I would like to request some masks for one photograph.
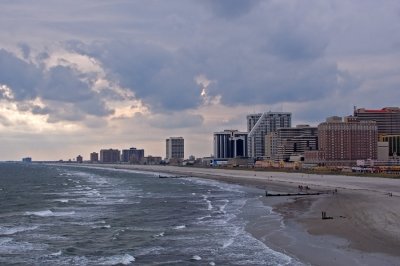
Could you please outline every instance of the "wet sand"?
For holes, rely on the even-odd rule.
[[[299,192],[299,185],[310,187],[309,192],[322,191],[328,193],[316,196],[276,197],[262,197],[266,205],[273,206],[273,210],[283,218],[283,225],[274,221],[269,221],[262,218],[251,221],[247,228],[249,232],[272,248],[290,255],[308,264],[317,265],[400,265],[400,180],[383,178],[357,177],[333,175],[310,175],[298,173],[283,173],[219,169],[163,166],[112,165],[116,168],[124,168],[180,175],[194,176],[254,187],[272,192]],[[326,212],[332,219],[321,220],[321,211]],[[338,193],[332,193],[336,189]]]

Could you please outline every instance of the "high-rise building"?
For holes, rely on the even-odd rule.
[[[221,132],[214,132],[214,157],[221,159],[230,158],[243,157],[247,157],[247,138],[248,132],[240,132],[237,130],[225,130]]]
[[[275,160],[281,160],[288,161],[290,158],[290,156],[300,155],[304,155],[305,151],[318,150],[318,131],[317,127],[311,127],[308,125],[299,125],[294,128],[278,128],[273,132],[266,135],[266,157]]]
[[[99,160],[99,154],[97,152],[93,152],[91,153],[90,154],[90,162],[98,162]]]
[[[354,113],[354,117],[361,121],[375,121],[378,129],[378,136],[387,135],[400,135],[400,107],[386,107],[379,110],[375,110],[362,108],[358,109],[355,108]]]
[[[183,159],[184,157],[184,141],[183,137],[171,137],[167,139],[166,140],[166,158],[169,159]]]
[[[265,136],[271,132],[275,131],[278,128],[284,128],[291,127],[291,113],[285,112],[267,112],[263,113],[253,114],[247,116],[247,129],[249,133],[248,136],[248,156],[253,158],[264,157],[265,155]]]
[[[321,123],[318,127],[318,144],[320,155],[314,157],[324,158],[324,163],[338,165],[350,165],[355,164],[356,160],[373,159],[377,159],[377,127],[375,121],[359,121],[353,117],[347,117],[343,122],[341,118],[336,117],[336,118],[327,119],[327,122]]]
[[[82,163],[83,161],[83,157],[80,155],[78,155],[76,159],[77,163]]]
[[[120,151],[117,149],[104,149],[100,150],[100,161],[103,163],[115,163],[120,161]]]
[[[131,149],[126,149],[122,150],[122,154],[121,159],[122,162],[139,163],[140,163],[143,161],[144,157],[144,149],[143,149],[129,148]]]

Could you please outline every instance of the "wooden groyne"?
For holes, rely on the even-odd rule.
[[[180,176],[167,176],[159,175],[159,178],[186,178],[190,176],[182,176],[184,175]]]
[[[268,197],[285,196],[303,196],[320,195],[324,193],[320,192],[305,192],[287,193],[276,193],[265,191],[265,196]]]

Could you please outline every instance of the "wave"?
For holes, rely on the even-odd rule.
[[[39,226],[23,227],[24,226],[10,227],[4,227],[0,226],[0,235],[11,235],[17,233],[26,231],[33,230],[37,229]]]
[[[203,199],[205,200],[207,204],[207,208],[208,210],[212,210],[213,208],[211,201],[207,198],[209,197],[205,195],[203,195]]]
[[[187,228],[186,227],[186,225],[178,225],[180,226],[176,226],[172,229],[179,230]]]
[[[62,216],[70,216],[75,214],[75,212],[74,211],[68,212],[54,212],[50,210],[46,210],[42,211],[26,212],[25,211],[25,215],[31,215],[43,217],[49,217],[53,216],[57,217]]]
[[[120,265],[120,264],[124,265],[128,265],[133,263],[136,259],[132,255],[128,254],[123,254],[125,255],[118,255],[112,256],[105,258],[100,261],[99,260],[99,265]]]
[[[53,200],[54,202],[67,203],[69,202],[69,199],[57,199]]]

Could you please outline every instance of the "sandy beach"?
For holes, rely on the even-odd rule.
[[[262,197],[266,205],[273,206],[273,210],[283,218],[284,227],[280,224],[274,224],[261,218],[253,221],[249,224],[247,230],[270,247],[295,257],[306,264],[319,265],[400,265],[400,179],[379,178],[332,175],[313,175],[309,174],[220,169],[162,166],[116,165],[98,165],[104,167],[123,168],[205,178],[259,188],[261,195],[266,190],[273,192],[299,192],[298,186],[309,187],[308,192],[324,192],[324,194],[313,196],[275,197]],[[331,219],[321,220],[321,211],[326,212]]]

